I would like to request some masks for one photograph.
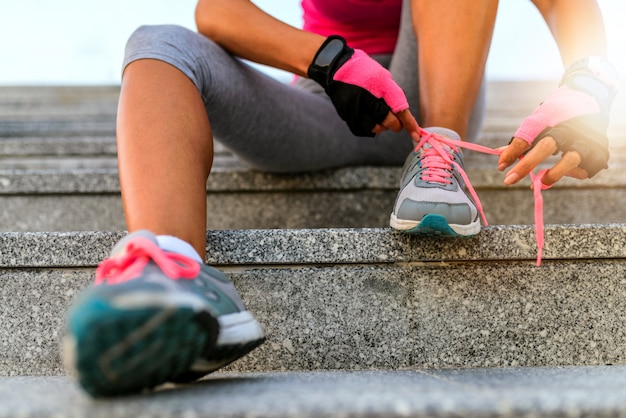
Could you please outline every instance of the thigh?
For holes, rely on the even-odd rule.
[[[294,172],[315,170],[350,165],[396,165],[402,163],[411,146],[406,137],[398,136],[391,138],[360,138],[352,135],[346,125],[338,116],[332,104],[326,95],[302,90],[278,81],[258,71],[239,59],[235,58],[206,37],[180,27],[145,27],[128,42],[126,64],[134,59],[151,58],[166,61],[183,71],[196,85],[203,98],[215,138],[239,156],[242,161],[259,170],[275,172]]]
[[[254,168],[276,172],[291,172],[315,170],[350,165],[396,165],[402,163],[410,147],[410,141],[405,138],[364,138],[353,136],[344,121],[340,119],[327,94],[303,90],[276,80],[222,51],[223,56],[219,60],[225,67],[216,71],[215,64],[211,70],[211,83],[204,95],[208,113],[216,138]]]

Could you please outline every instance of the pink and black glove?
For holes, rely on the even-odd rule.
[[[551,93],[529,117],[525,119],[513,137],[522,139],[532,146],[545,137],[553,137],[560,152],[577,151],[581,157],[580,167],[591,177],[601,170],[606,168],[609,156],[607,130],[611,105],[617,90],[617,72],[605,59],[598,57],[590,57],[573,63],[566,71],[558,89]]]
[[[382,123],[390,111],[396,113],[409,108],[408,103],[405,95],[401,88],[394,82],[389,71],[387,70],[361,50],[348,47],[345,40],[339,36],[334,35],[327,38],[318,51],[308,70],[308,76],[320,84],[326,91],[341,118],[346,122],[352,133],[358,136],[374,136],[372,129],[378,124]]]

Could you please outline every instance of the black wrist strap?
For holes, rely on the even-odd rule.
[[[351,57],[354,52],[352,48],[348,47],[345,39],[337,35],[333,35],[328,37],[318,50],[307,72],[309,77],[319,83],[322,87],[326,88],[337,70],[342,65]]]
[[[617,71],[612,67],[608,61],[600,57],[588,57],[572,63],[566,70],[561,81],[560,85],[566,85],[571,88],[588,93],[597,99],[604,111],[608,111],[617,92],[617,86],[618,78]]]

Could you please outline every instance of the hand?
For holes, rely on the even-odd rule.
[[[395,114],[390,111],[382,122],[374,127],[371,132],[374,134],[379,134],[389,129],[395,132],[399,132],[404,128],[411,135],[413,142],[419,142],[420,139],[419,126],[409,109],[405,109]]]
[[[309,76],[323,86],[340,116],[348,125],[352,133],[358,136],[373,136],[388,129],[398,133],[403,127],[414,136],[418,134],[418,124],[408,109],[408,102],[402,89],[395,83],[387,70],[361,50],[355,50],[347,46],[343,38],[331,35],[320,48],[308,72]]]
[[[537,142],[537,143],[506,175],[504,181],[504,185],[511,185],[516,183],[535,169],[539,164],[559,150],[557,143],[553,137],[547,136]],[[542,181],[546,186],[550,186],[565,176],[573,177],[579,179],[587,179],[589,175],[587,171],[579,167],[582,160],[581,155],[576,151],[570,151],[564,153],[561,159],[551,168],[544,175]],[[499,170],[502,171],[510,165],[510,161],[514,161],[520,157],[530,146],[525,140],[518,138],[514,138],[509,146],[505,147],[499,161]]]
[[[498,168],[501,172],[515,162],[524,152],[528,151],[523,157],[509,172],[505,177],[504,184],[511,185],[516,183],[528,174],[549,156],[561,151],[563,157],[543,176],[543,183],[548,186],[553,184],[564,176],[569,176],[580,179],[591,177],[601,170],[606,168],[609,155],[608,148],[607,130],[611,103],[615,93],[614,84],[599,78],[596,74],[577,67],[566,71],[561,86],[548,97],[522,124],[516,132],[509,146],[505,148],[499,160]]]

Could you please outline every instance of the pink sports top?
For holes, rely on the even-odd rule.
[[[304,23],[302,29],[325,36],[336,34],[345,38],[351,47],[361,49],[370,54],[391,54],[394,50],[398,34],[401,12],[402,0],[302,0],[303,17]]]

